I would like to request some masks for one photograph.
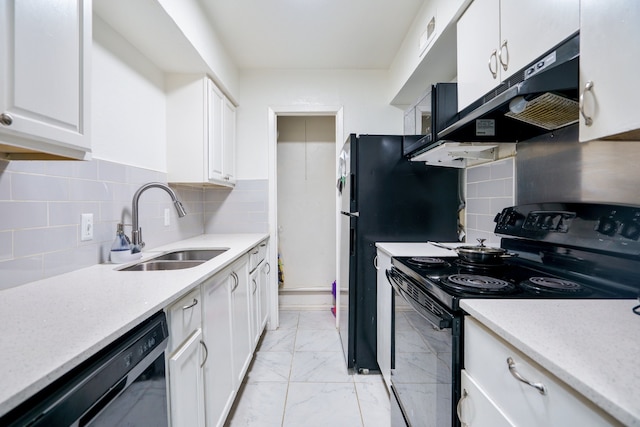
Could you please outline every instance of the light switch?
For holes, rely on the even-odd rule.
[[[81,215],[81,241],[85,241],[92,240],[94,231],[93,218],[93,213],[85,213]]]

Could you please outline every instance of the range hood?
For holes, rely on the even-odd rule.
[[[446,128],[437,133],[437,142],[428,148],[434,148],[446,142],[489,142],[519,142],[538,136],[574,123],[578,122],[579,50],[579,34],[575,34],[538,58],[505,81],[492,91],[457,114]]]

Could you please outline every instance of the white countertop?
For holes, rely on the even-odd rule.
[[[627,426],[640,426],[640,316],[633,313],[631,308],[638,304],[636,300],[478,300],[468,299],[461,301],[461,308],[580,393]]]
[[[145,259],[169,250],[193,248],[230,248],[225,253],[194,268],[169,271],[125,272],[116,270],[124,265],[102,264],[0,291],[0,376],[2,384],[0,388],[0,417],[23,401],[91,356],[153,314],[161,310],[268,237],[266,234],[229,234],[225,235],[203,235],[142,252]]]

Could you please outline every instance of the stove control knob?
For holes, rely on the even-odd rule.
[[[620,235],[626,238],[633,240],[637,240],[640,236],[640,223],[636,220],[632,220],[627,223],[623,223],[620,231]]]
[[[598,222],[595,228],[597,232],[608,236],[612,236],[616,233],[618,224],[615,220],[609,217],[601,217]]]

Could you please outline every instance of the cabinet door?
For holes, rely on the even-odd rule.
[[[640,2],[631,0],[612,2],[606,2],[594,0],[582,0],[580,4],[581,33],[580,62],[580,87],[584,102],[584,114],[592,120],[592,124],[587,125],[583,116],[579,120],[579,141],[586,141],[613,136],[617,139],[640,140],[640,117],[637,113],[637,101],[640,97],[640,88],[637,83],[637,71],[640,60],[640,24]],[[583,90],[588,82],[592,82],[593,88],[585,94]]]
[[[224,180],[224,142],[223,129],[224,127],[223,116],[225,97],[212,81],[208,80],[207,87],[208,85],[208,177],[210,181],[220,181]]]
[[[256,348],[258,342],[261,334],[260,323],[261,319],[260,316],[260,269],[257,269],[251,273],[249,285],[250,289],[250,313],[251,317],[250,321],[251,325],[251,335],[252,341],[251,346],[252,350]]]
[[[236,115],[235,106],[225,97],[223,101],[223,179],[231,184],[235,184],[236,180],[235,152],[236,140]]]
[[[172,426],[184,426],[205,427],[204,393],[204,381],[202,365],[203,358],[201,350],[202,346],[202,331],[199,327],[189,338],[172,356],[169,360],[169,378],[170,412]]]
[[[202,300],[200,290],[198,287],[167,309],[169,328],[170,327],[168,353],[170,354],[177,348],[181,346],[184,340],[197,329],[201,327]]]
[[[260,269],[260,279],[259,283],[260,287],[259,293],[260,305],[260,309],[259,311],[260,315],[259,330],[261,334],[265,327],[268,319],[269,313],[270,292],[269,291],[269,280],[271,271],[271,267],[269,263],[265,262]]]
[[[501,61],[507,65],[501,67],[501,79],[505,80],[553,47],[579,30],[580,0],[500,0],[500,43]]]
[[[232,325],[233,365],[236,387],[239,387],[250,363],[252,354],[252,348],[250,303],[249,296],[251,292],[250,288],[248,268],[248,257],[246,256],[234,264],[233,269],[234,276],[232,279],[231,296],[232,306]]]
[[[216,275],[203,285],[203,327],[204,341],[208,348],[208,357],[204,365],[205,385],[205,402],[207,426],[222,426],[228,413],[232,406],[236,391],[233,370],[231,315],[231,270],[228,269]]]
[[[8,0],[0,3],[0,31],[2,42],[0,46],[0,113],[3,119],[0,125],[0,144],[5,143],[31,150],[70,158],[83,159],[90,150],[89,130],[90,120],[89,90],[90,86],[90,55],[92,39],[91,14],[91,1]]]
[[[497,52],[500,41],[500,0],[474,0],[457,22],[457,70],[458,92],[458,109],[461,110],[478,99],[500,83],[500,68],[498,63]]]
[[[376,258],[377,262],[376,266],[377,272],[377,360],[384,380],[388,387],[390,387],[391,361],[391,337],[392,295],[392,289],[385,274],[386,270],[391,268],[391,256],[378,249]]]
[[[461,377],[461,389],[462,397],[457,406],[457,414],[463,424],[472,427],[514,427],[497,405],[493,402],[467,373],[465,370],[462,370]]]

